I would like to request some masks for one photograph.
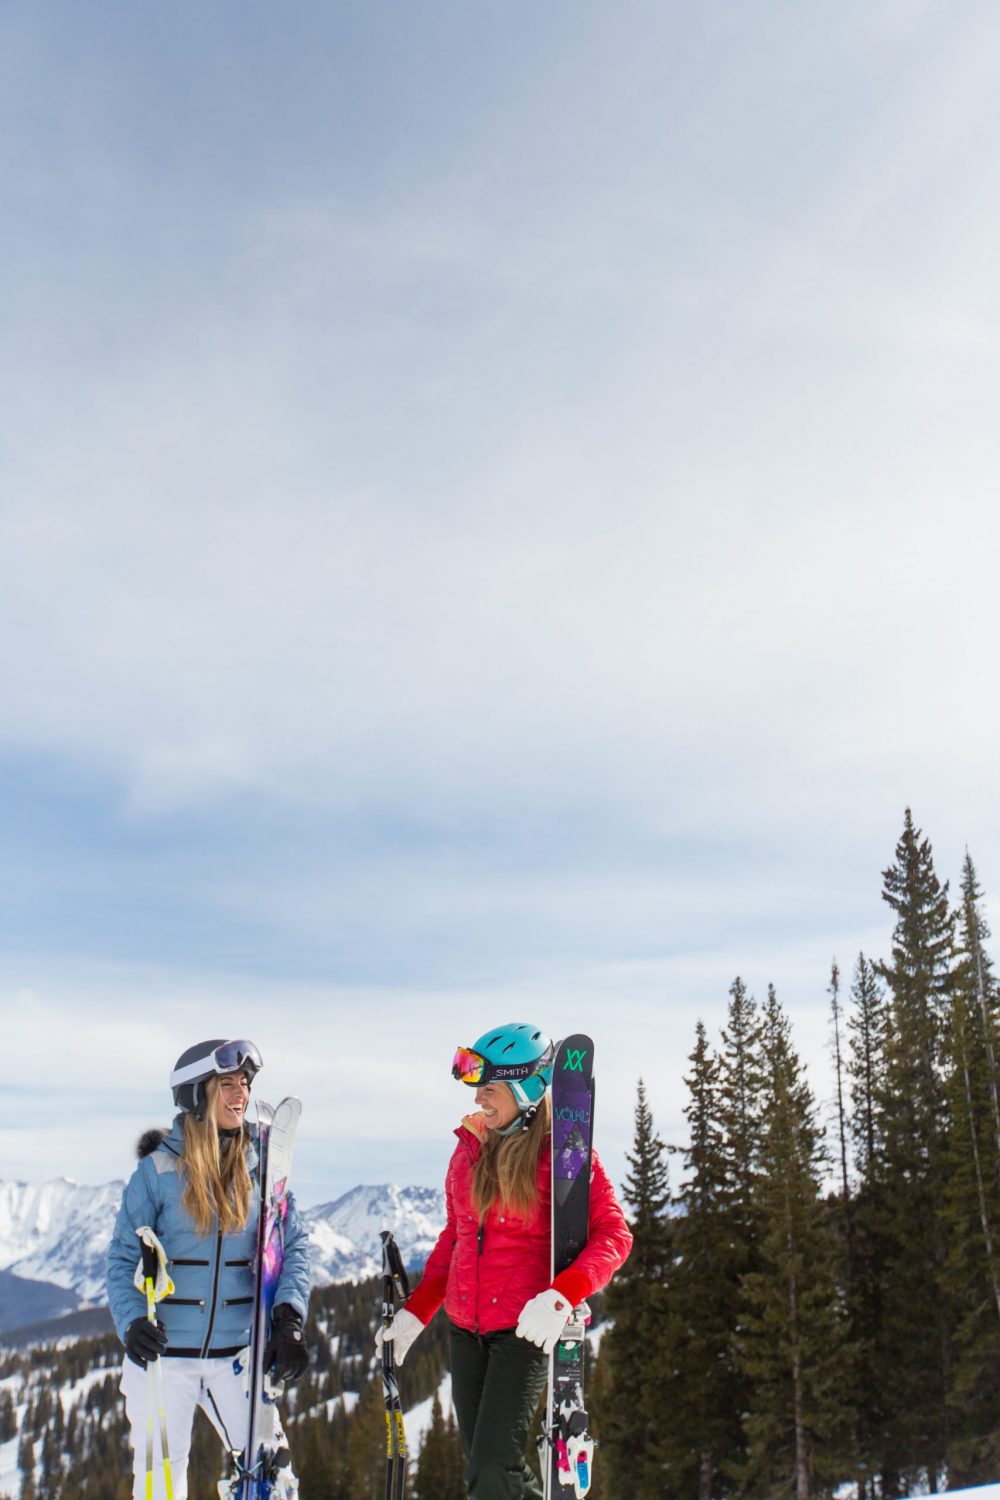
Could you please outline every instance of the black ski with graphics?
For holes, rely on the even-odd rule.
[[[575,1034],[560,1042],[554,1058],[551,1093],[552,1113],[552,1274],[554,1278],[574,1261],[588,1240],[594,1098],[593,1043],[587,1035]],[[585,1327],[590,1311],[584,1304],[574,1312],[550,1358],[545,1432],[541,1448],[545,1500],[569,1500],[586,1495],[590,1487],[593,1442],[588,1433],[584,1394]]]

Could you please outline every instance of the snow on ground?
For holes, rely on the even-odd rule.
[[[948,1500],[1000,1500],[1000,1482],[974,1487],[940,1492],[943,1500],[946,1495]],[[835,1500],[853,1500],[857,1492],[856,1484],[852,1481],[848,1481],[838,1487],[834,1492]],[[910,1493],[912,1497],[927,1495],[931,1492],[924,1486],[915,1488]]]
[[[20,1476],[17,1460],[19,1441],[17,1437],[0,1445],[0,1496],[5,1500],[14,1500],[20,1493]]]
[[[611,1321],[606,1320],[597,1326],[588,1328],[586,1337],[588,1354],[591,1359],[596,1359],[599,1352],[601,1341],[604,1335],[612,1325]]]
[[[59,1393],[64,1415],[68,1416],[70,1408],[85,1398],[93,1387],[109,1379],[120,1379],[120,1366],[99,1368],[88,1372],[78,1380],[61,1388]]]
[[[415,1462],[426,1432],[430,1426],[434,1399],[433,1395],[404,1413],[404,1423],[407,1451],[411,1462]],[[451,1380],[451,1373],[446,1373],[436,1391],[443,1415],[447,1418],[448,1412],[452,1409]]]
[[[79,1379],[59,1389],[58,1393],[64,1415],[68,1415],[71,1407],[84,1400],[92,1388],[106,1380],[119,1378],[119,1366],[90,1370]],[[18,1500],[20,1493],[20,1476],[18,1461],[19,1436],[0,1445],[0,1500]],[[19,1398],[25,1394],[26,1384],[21,1373],[0,1380],[0,1390],[9,1390],[15,1396],[18,1424],[22,1420],[25,1409],[25,1402]]]
[[[358,1393],[348,1391],[328,1399],[325,1404],[327,1420],[331,1420],[338,1407],[342,1405],[345,1411],[350,1415],[360,1398]]]

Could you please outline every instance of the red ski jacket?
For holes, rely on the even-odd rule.
[[[471,1197],[473,1168],[481,1150],[481,1116],[471,1116],[454,1132],[459,1139],[446,1174],[447,1223],[427,1261],[421,1281],[407,1301],[407,1309],[426,1324],[444,1301],[447,1316],[459,1326],[480,1334],[514,1327],[527,1300],[553,1286],[575,1306],[589,1294],[604,1287],[629,1254],[633,1238],[609,1180],[595,1152],[592,1159],[589,1232],[587,1244],[571,1266],[553,1280],[551,1276],[551,1147],[547,1141],[541,1149],[538,1168],[538,1201],[527,1215],[514,1214],[505,1206],[495,1202],[481,1225]]]

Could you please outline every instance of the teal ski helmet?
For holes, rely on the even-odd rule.
[[[473,1088],[499,1080],[509,1085],[521,1112],[534,1112],[551,1080],[554,1049],[553,1040],[533,1025],[526,1023],[507,1023],[485,1033],[470,1047],[460,1047],[456,1052],[452,1066],[452,1076]]]

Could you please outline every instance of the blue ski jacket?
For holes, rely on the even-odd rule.
[[[247,1167],[256,1186],[246,1226],[238,1233],[199,1235],[181,1200],[185,1185],[181,1164],[183,1145],[180,1114],[165,1137],[156,1132],[140,1144],[140,1161],[124,1190],[108,1252],[107,1287],[110,1310],[122,1342],[129,1323],[146,1313],[146,1297],[134,1287],[134,1275],[142,1253],[136,1230],[145,1225],[153,1228],[166,1252],[175,1293],[157,1304],[157,1315],[168,1335],[166,1355],[194,1358],[219,1357],[237,1353],[249,1343],[254,1299],[253,1268],[260,1200],[255,1125],[246,1148]],[[284,1246],[284,1258],[274,1302],[290,1304],[305,1319],[310,1287],[310,1256],[307,1230],[289,1193]]]

